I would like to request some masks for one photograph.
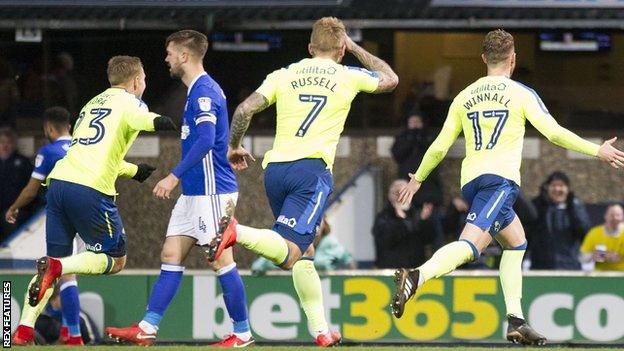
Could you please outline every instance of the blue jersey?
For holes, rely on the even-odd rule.
[[[236,177],[227,159],[229,124],[226,98],[220,86],[205,72],[193,80],[189,87],[181,131],[182,160],[173,171],[174,175],[181,179],[183,195],[211,195],[237,192]]]
[[[43,181],[45,180],[54,167],[57,161],[63,158],[66,154],[71,142],[71,136],[63,136],[65,137],[60,137],[55,141],[44,146],[39,149],[35,161],[35,165],[31,177]]]

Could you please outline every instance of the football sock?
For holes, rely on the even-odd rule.
[[[238,338],[245,341],[250,339],[251,335],[247,312],[246,298],[245,289],[242,280],[236,267],[236,263],[234,262],[217,271],[218,278],[223,291],[223,298],[229,315],[233,323],[233,332]]]
[[[61,306],[63,325],[68,327],[70,336],[81,336],[80,325],[80,317],[79,292],[76,280],[71,280],[63,283],[60,287],[60,292]]]
[[[34,328],[35,323],[37,319],[42,312],[45,308],[54,290],[54,286],[49,287],[43,297],[35,307],[31,306],[28,301],[28,294],[26,294],[21,315],[20,324],[29,327]],[[35,281],[37,276],[35,275],[31,280],[28,287]]]
[[[147,308],[147,310],[141,322],[143,324],[142,329],[146,332],[151,333],[155,333],[167,308],[176,294],[180,285],[182,279],[184,268],[183,266],[161,263],[161,271],[157,280],[152,289]],[[144,328],[145,323],[151,325],[154,330]]]
[[[322,288],[319,276],[314,266],[313,259],[304,257],[293,265],[292,270],[293,283],[303,309],[307,317],[310,329],[315,333],[315,337],[328,332],[328,325],[325,316],[325,312],[323,302]]]
[[[509,249],[503,251],[499,269],[500,279],[506,307],[507,315],[512,314],[519,318],[524,319],[521,305],[522,289],[522,283],[523,279],[522,272],[522,261],[525,253],[525,249],[517,249],[507,250]]]
[[[87,251],[74,255],[58,259],[62,265],[62,274],[74,274],[97,275],[108,273],[112,268],[114,263],[112,258],[106,254],[102,253],[96,253]]]
[[[418,268],[423,279],[423,283],[430,279],[437,278],[449,273],[461,265],[473,259],[478,257],[478,252],[472,243],[465,240],[460,240],[447,244],[436,251],[430,259]]]
[[[284,239],[275,231],[267,229],[258,229],[241,225],[236,225],[237,235],[237,242],[246,248],[266,258],[277,265],[281,265],[288,258],[288,247]]]

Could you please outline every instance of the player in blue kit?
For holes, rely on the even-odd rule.
[[[189,89],[181,127],[182,160],[167,177],[161,180],[154,189],[155,196],[168,199],[171,192],[181,181],[182,192],[172,212],[161,256],[162,263],[160,275],[152,290],[146,313],[140,323],[126,328],[106,327],[106,333],[113,338],[147,346],[154,344],[160,322],[179,287],[184,269],[183,263],[194,245],[203,246],[208,244],[217,232],[219,219],[225,212],[225,206],[229,203],[235,204],[238,196],[236,177],[227,159],[229,124],[226,98],[219,85],[204,70],[203,61],[208,45],[207,36],[192,30],[182,30],[169,36],[166,43],[168,63],[172,77],[180,78]],[[230,249],[211,265],[217,273],[222,289],[227,310],[233,322],[233,333],[213,347],[243,347],[254,343],[248,323],[245,290]]]

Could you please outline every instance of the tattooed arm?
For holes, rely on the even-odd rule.
[[[230,131],[229,146],[235,149],[238,148],[241,144],[242,139],[249,126],[251,119],[253,115],[266,109],[269,105],[268,100],[262,95],[256,92],[254,92],[237,107],[233,115],[233,119],[231,123]]]
[[[368,52],[353,41],[350,37],[346,37],[346,49],[356,57],[365,68],[371,71],[376,71],[379,75],[379,81],[377,89],[372,93],[381,93],[390,92],[394,90],[398,83],[398,76],[386,62]]]

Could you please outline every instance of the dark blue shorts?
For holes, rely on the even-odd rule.
[[[273,214],[276,219],[273,229],[286,239],[296,244],[303,254],[313,242],[316,232],[316,227],[320,224],[328,198],[333,190],[333,178],[324,161],[320,159],[304,159],[296,161],[279,163],[269,163],[265,171],[265,188]]]
[[[516,215],[513,209],[514,204],[518,195],[519,187],[515,182],[497,175],[487,174],[478,177],[466,184],[462,189],[462,194],[465,200],[469,203],[470,207],[466,221],[475,225],[484,230],[488,230],[493,237],[501,230],[509,225]]]
[[[50,184],[47,193],[46,218],[46,233],[47,255],[54,257],[64,257],[72,254],[73,240],[76,233],[82,238],[86,245],[87,250],[98,253],[105,253],[113,257],[120,257],[125,255],[127,250],[126,237],[118,210],[113,197],[102,193],[89,187],[69,182],[53,179]]]

